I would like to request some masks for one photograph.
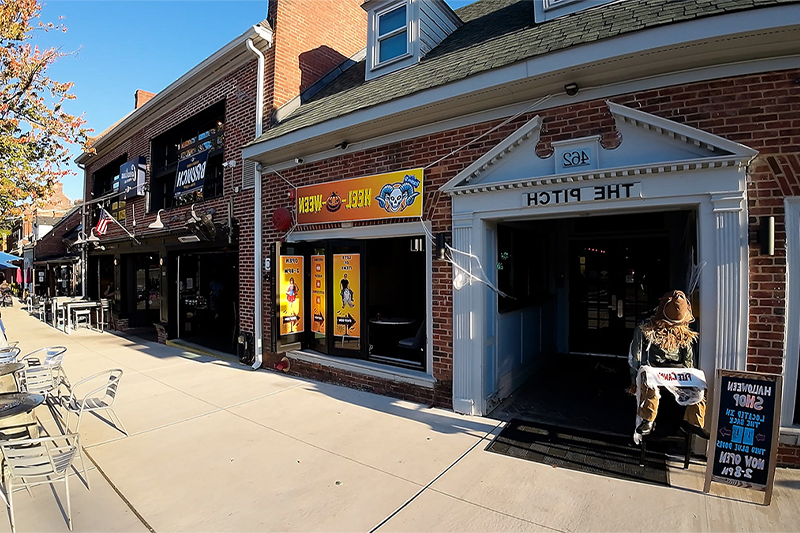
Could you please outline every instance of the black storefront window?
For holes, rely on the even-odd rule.
[[[152,141],[151,185],[150,212],[195,203],[206,199],[223,195],[223,179],[224,169],[223,164],[225,129],[225,102],[223,101],[201,112],[161,135]],[[178,162],[201,152],[208,152],[203,190],[175,198],[175,184]]]

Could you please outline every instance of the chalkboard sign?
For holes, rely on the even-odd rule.
[[[780,375],[722,370],[717,370],[716,388],[713,420],[711,430],[711,446],[706,474],[705,492],[709,492],[711,481],[766,491],[765,505],[770,503],[777,452],[782,381]]]

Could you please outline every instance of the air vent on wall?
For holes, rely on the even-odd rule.
[[[186,236],[182,236],[178,237],[178,240],[182,243],[199,242],[200,240],[199,236],[193,235],[188,235]]]
[[[245,160],[243,164],[242,173],[242,189],[253,189],[255,184],[256,168],[257,163],[253,161]]]

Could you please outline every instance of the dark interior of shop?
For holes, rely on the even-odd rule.
[[[182,254],[180,258],[180,271],[179,276],[180,296],[178,326],[180,330],[180,338],[210,348],[229,353],[235,353],[238,330],[238,254],[234,252],[210,252],[208,253]]]
[[[383,362],[420,369],[424,368],[425,358],[425,338],[426,292],[425,243],[423,237],[406,237],[400,238],[368,240],[366,246],[368,260],[367,273],[370,358]]]
[[[589,217],[544,221],[517,222],[498,226],[498,267],[503,263],[503,272],[497,276],[500,289],[521,297],[506,306],[499,297],[499,323],[513,313],[532,317],[530,327],[541,332],[536,348],[523,345],[523,351],[532,352],[527,369],[532,375],[492,412],[492,416],[500,419],[521,418],[561,426],[612,434],[630,435],[634,428],[635,398],[624,392],[630,383],[627,358],[628,348],[636,324],[652,315],[662,294],[673,288],[683,290],[696,302],[697,294],[688,292],[696,246],[696,221],[692,210],[643,214]],[[519,242],[531,243],[536,259],[529,250],[520,251]]]

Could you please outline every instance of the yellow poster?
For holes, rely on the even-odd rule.
[[[311,258],[311,281],[312,285],[311,294],[312,309],[311,318],[311,330],[324,335],[326,331],[325,324],[326,300],[325,261],[325,256],[321,255],[313,255]]]
[[[303,305],[304,292],[303,285],[303,256],[280,256],[279,288],[280,302],[280,335],[289,335],[299,333],[304,330],[303,318],[304,314]]]
[[[338,295],[334,299],[335,320],[334,331],[335,336],[356,338],[360,337],[360,302],[361,298],[360,283],[360,254],[333,254],[333,276],[334,290],[338,291]]]

